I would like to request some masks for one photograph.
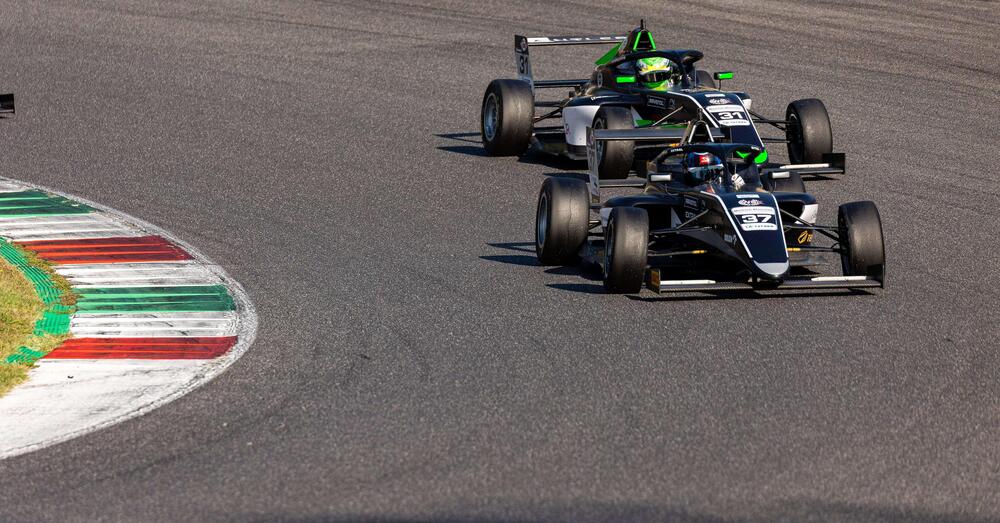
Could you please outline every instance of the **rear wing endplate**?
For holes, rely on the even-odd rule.
[[[12,114],[15,113],[14,93],[4,94],[0,95],[0,113],[8,113]]]
[[[589,80],[558,80],[534,81],[528,48],[538,46],[595,45],[604,44],[616,44],[626,40],[627,36],[620,35],[562,36],[531,36],[515,35],[515,56],[518,78],[531,86],[533,92],[535,88],[550,88],[573,87],[584,84]]]

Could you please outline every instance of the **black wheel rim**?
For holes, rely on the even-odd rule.
[[[543,193],[540,198],[536,215],[536,248],[542,252],[547,235],[548,217],[548,209],[549,207],[547,195]]]
[[[499,101],[495,93],[490,93],[484,102],[482,123],[484,136],[487,141],[494,141],[499,125],[499,116],[500,112]]]

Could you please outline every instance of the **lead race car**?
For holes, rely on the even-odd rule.
[[[792,169],[759,169],[753,159],[764,150],[757,144],[685,143],[686,131],[673,129],[646,129],[624,130],[588,129],[589,182],[574,178],[550,177],[545,181],[539,195],[536,214],[536,255],[542,265],[570,265],[586,262],[601,266],[606,290],[613,293],[638,293],[646,282],[656,292],[695,291],[857,288],[884,287],[885,257],[880,216],[873,202],[853,202],[839,206],[837,226],[815,224],[816,204],[813,196],[799,192],[769,192],[776,182],[797,173]],[[655,155],[646,180],[600,181],[597,169],[597,144],[610,141],[681,142]],[[842,275],[795,275],[794,267],[816,265],[810,256],[831,252],[840,256]],[[629,187],[641,189],[641,194],[613,197],[601,203],[600,187]],[[814,239],[829,239],[828,245],[819,245]]]
[[[751,110],[752,100],[746,92],[720,90],[722,81],[733,77],[731,72],[710,73],[695,67],[704,54],[696,50],[658,50],[652,34],[641,24],[626,36],[586,36],[536,37],[514,36],[518,79],[496,79],[489,84],[483,98],[480,123],[483,145],[489,155],[523,155],[532,145],[543,151],[579,160],[586,159],[586,128],[605,129],[657,128],[686,125],[695,120],[706,122],[710,128],[718,131],[718,141],[752,144],[762,149],[754,159],[759,164],[766,164],[769,157],[763,143],[787,143],[790,164],[808,164],[812,175],[844,174],[844,155],[832,153],[832,127],[824,104],[818,99],[796,100],[789,104],[783,120],[765,118]],[[529,49],[538,46],[616,44],[596,62],[596,66],[589,79],[538,80],[533,77]],[[646,162],[667,144],[650,144],[638,149],[631,140],[599,145],[597,169],[602,179],[626,178],[633,168],[642,176],[646,170]],[[537,100],[540,89],[572,89],[564,98],[552,101]],[[762,137],[754,123],[767,125],[785,132],[784,137]],[[562,125],[544,125],[560,119]]]

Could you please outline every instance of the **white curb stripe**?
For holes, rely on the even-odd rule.
[[[77,314],[71,320],[70,330],[73,335],[79,337],[166,337],[189,336],[232,336],[238,333],[238,317],[235,312],[189,312],[191,313],[135,314]]]
[[[10,392],[0,402],[0,447],[0,456],[11,456],[57,442],[142,413],[162,404],[165,398],[176,397],[204,382],[207,374],[217,373],[227,366],[226,362],[214,360],[206,366],[205,361],[151,361],[43,360],[32,370],[29,381]]]
[[[143,234],[141,231],[125,227],[118,221],[101,213],[91,213],[76,215],[56,216],[10,217],[0,220],[0,235],[16,241],[56,240],[111,237],[122,236],[138,236]]]
[[[92,287],[157,286],[210,285],[219,283],[219,278],[204,266],[195,262],[157,263],[127,263],[84,265],[61,265],[55,267],[55,271],[66,279],[75,287],[81,288]]]
[[[7,192],[17,192],[22,191],[26,189],[26,187],[20,184],[4,180],[0,180],[0,193]]]

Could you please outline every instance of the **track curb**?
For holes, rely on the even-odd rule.
[[[89,208],[132,232],[153,235],[162,238],[188,256],[190,265],[205,273],[204,278],[214,278],[225,288],[231,300],[235,319],[232,328],[236,340],[227,351],[216,357],[186,361],[171,358],[160,360],[123,358],[112,360],[97,360],[86,358],[57,360],[41,359],[29,375],[29,380],[0,399],[0,459],[26,453],[84,435],[144,414],[187,394],[218,376],[244,354],[254,342],[258,323],[255,307],[240,284],[191,245],[159,227],[106,206],[39,185],[0,177],[0,184],[43,192]],[[60,400],[59,386],[78,395],[80,387],[112,386],[114,382],[132,383],[135,376],[155,376],[160,380],[154,388],[157,392],[150,395],[145,387],[142,394],[129,396],[131,403],[110,413],[89,418],[76,411],[68,412],[65,402],[57,405]],[[99,369],[90,385],[73,382],[60,383],[42,375],[47,373],[56,376],[63,374],[62,369],[75,369],[92,362],[88,368]],[[34,434],[24,434],[32,424],[24,422],[37,418],[40,426],[55,426],[57,430]],[[73,418],[72,424],[44,423],[42,417],[54,417]],[[94,393],[105,401],[112,397],[106,389]],[[36,403],[37,398],[51,398],[48,405]],[[174,338],[152,338],[162,340]]]

